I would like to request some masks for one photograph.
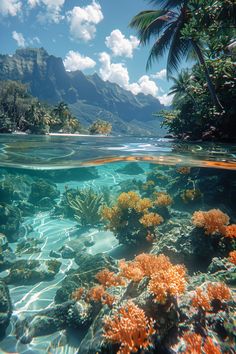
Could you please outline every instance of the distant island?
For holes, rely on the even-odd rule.
[[[19,85],[20,90],[19,94],[27,95],[31,95],[30,100],[33,100],[32,96],[38,99],[37,104],[41,111],[48,106],[57,106],[62,102],[67,105],[67,109],[70,110],[70,121],[73,117],[80,121],[82,127],[82,132],[85,131],[97,121],[104,121],[111,125],[113,134],[144,136],[164,136],[166,129],[161,128],[162,117],[157,118],[153,114],[164,109],[164,106],[157,99],[150,95],[139,94],[135,95],[115,84],[108,81],[103,81],[97,74],[86,76],[80,71],[66,72],[62,59],[49,54],[42,48],[28,48],[26,49],[17,49],[14,55],[0,55],[0,74],[1,86],[7,85],[6,81],[16,81],[15,86]],[[63,128],[71,132],[79,130],[74,119],[71,125]],[[57,123],[50,123],[51,128],[54,132]],[[4,126],[0,122],[0,130],[5,131]],[[4,117],[4,111],[0,111],[1,116]],[[44,128],[38,130],[44,134]],[[49,114],[53,109],[46,109]],[[62,129],[59,123],[58,130]],[[22,84],[26,85],[24,90]],[[26,93],[21,92],[27,89]],[[10,124],[6,122],[3,124],[7,125]],[[20,126],[16,129],[23,129]],[[14,85],[9,82],[8,85]],[[19,97],[19,101],[23,98]],[[11,115],[7,118],[11,119]],[[5,119],[1,118],[1,122]]]

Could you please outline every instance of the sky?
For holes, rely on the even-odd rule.
[[[144,47],[139,44],[136,31],[128,27],[132,17],[141,11],[152,8],[148,0],[0,0],[0,54],[13,54],[17,48],[32,47],[44,47],[48,53],[62,58],[67,71],[81,70],[85,74],[92,74],[96,72],[103,80],[114,82],[135,94],[142,93],[151,95],[158,98],[164,104],[168,106],[171,102],[171,97],[167,95],[171,83],[166,80],[166,58],[161,59],[154,63],[150,70],[146,72],[146,63],[151,45]]]

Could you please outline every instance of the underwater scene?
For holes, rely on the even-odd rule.
[[[235,353],[236,325],[235,303],[236,297],[236,216],[235,212],[236,190],[236,170],[235,147],[228,145],[208,143],[194,144],[176,143],[166,139],[103,137],[28,136],[0,135],[0,353],[41,354],[45,353],[78,354],[114,353],[205,354]]]

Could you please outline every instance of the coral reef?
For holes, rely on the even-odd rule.
[[[236,265],[236,249],[235,251],[231,251],[229,254],[229,259],[228,257],[229,261],[229,262],[234,263],[232,264]]]
[[[218,233],[220,234],[224,234],[225,232],[225,226],[229,223],[229,219],[228,215],[222,212],[221,210],[217,209],[212,209],[206,212],[202,211],[195,211],[192,217],[192,221],[195,226],[200,228],[204,228],[205,232],[206,235],[210,235]]]
[[[141,244],[147,242],[146,238],[148,234],[156,235],[156,226],[163,222],[163,218],[158,214],[153,212],[153,204],[151,200],[147,198],[141,198],[138,193],[132,191],[128,191],[130,192],[120,194],[117,200],[117,203],[110,208],[105,206],[102,210],[102,215],[103,219],[107,222],[107,228],[113,231],[120,243],[125,244]]]
[[[122,354],[126,354],[136,352],[140,349],[144,349],[148,348],[151,343],[150,337],[155,333],[154,324],[153,320],[147,318],[144,311],[132,302],[128,302],[125,306],[120,308],[117,313],[114,314],[112,318],[107,317],[104,321],[104,329],[105,331],[104,336],[107,342],[116,343],[120,345],[119,349],[117,353]]]
[[[99,224],[101,220],[100,209],[103,204],[103,195],[96,193],[92,188],[77,190],[76,194],[72,194],[69,190],[66,194],[66,198],[68,205],[73,211],[74,218],[76,219],[81,226],[88,226],[95,225]]]

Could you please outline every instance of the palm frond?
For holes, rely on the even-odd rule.
[[[149,11],[143,11],[141,12],[132,19],[129,25],[132,28],[136,28],[138,31],[138,35],[139,39],[142,44],[145,44],[150,40],[151,36],[158,35],[160,34],[169,19],[168,14],[167,16],[168,11],[164,10],[151,10]]]
[[[174,31],[176,25],[175,22],[174,22],[169,25],[155,43],[151,49],[147,62],[146,66],[146,70],[149,70],[151,67],[154,61],[158,59],[163,56],[166,51],[170,46]]]
[[[157,6],[165,9],[176,8],[179,6],[183,5],[186,1],[184,0],[149,0],[149,2]]]
[[[183,28],[185,24],[184,18],[183,14],[180,14],[180,15],[176,22],[175,23],[175,29],[172,38],[171,44],[169,50],[167,61],[167,78],[169,78],[171,73],[175,70],[177,70],[180,63],[182,59],[186,57],[187,54],[190,47],[190,43],[189,40],[183,39],[181,36],[181,31]]]

